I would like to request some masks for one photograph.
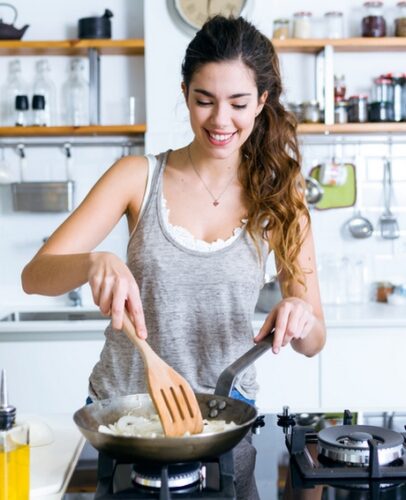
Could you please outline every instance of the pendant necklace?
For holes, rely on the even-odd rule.
[[[212,204],[215,208],[219,205],[221,196],[222,196],[231,184],[235,177],[236,173],[232,175],[227,183],[224,188],[218,196],[215,196],[209,188],[204,180],[195,166],[191,157],[190,148],[190,143],[187,148],[188,157],[193,169],[207,191],[213,200]]]

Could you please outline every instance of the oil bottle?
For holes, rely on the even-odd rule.
[[[1,376],[0,395],[0,500],[29,500],[29,428],[27,424],[20,424],[16,423],[16,408],[8,404],[7,397],[6,379],[5,370],[2,370]]]

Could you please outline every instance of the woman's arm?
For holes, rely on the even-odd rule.
[[[302,226],[305,236],[297,261],[304,272],[305,286],[297,282],[290,286],[291,292],[289,296],[284,296],[283,300],[271,311],[255,339],[257,341],[268,335],[272,328],[275,328],[273,347],[273,352],[276,353],[290,342],[295,350],[308,356],[316,355],[323,347],[326,339],[326,333],[319,289],[314,243],[311,228],[303,221]],[[286,273],[279,267],[278,275],[282,291],[287,287],[283,286],[286,279]]]
[[[24,269],[22,275],[22,284],[25,291],[30,294],[57,295],[64,293],[89,281],[94,300],[104,314],[112,314],[113,327],[121,329],[125,304],[138,327],[139,335],[145,330],[141,304],[137,287],[134,277],[123,261],[110,252],[91,252],[111,231],[123,215],[127,214],[130,229],[135,226],[144,195],[148,170],[147,161],[144,157],[127,157],[119,160],[103,175],[80,205],[52,235]]]

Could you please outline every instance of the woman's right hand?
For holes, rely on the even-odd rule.
[[[147,338],[147,332],[142,304],[138,286],[134,277],[128,267],[120,258],[113,254],[108,252],[95,252],[91,254],[91,262],[88,274],[88,280],[91,288],[94,301],[104,315],[111,316],[113,329],[122,330],[123,324],[124,310],[126,309],[135,326],[138,336],[142,339]]]

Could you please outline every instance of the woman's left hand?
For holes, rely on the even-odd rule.
[[[279,352],[280,348],[285,346],[293,340],[306,338],[309,333],[312,329],[316,322],[316,318],[313,313],[313,309],[311,305],[300,298],[294,297],[288,297],[279,302],[269,314],[259,332],[254,339],[255,342],[258,342],[268,335],[274,327],[274,337],[272,350],[276,354]]]

